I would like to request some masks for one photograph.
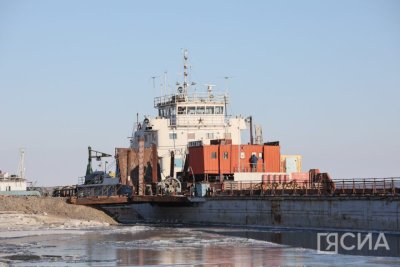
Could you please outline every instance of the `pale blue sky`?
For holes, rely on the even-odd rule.
[[[213,83],[222,91],[225,87],[223,76],[233,76],[229,84],[232,105],[228,109],[233,114],[253,115],[255,122],[263,124],[264,140],[280,140],[283,154],[303,154],[303,169],[319,168],[330,173],[336,178],[400,176],[400,1],[137,1],[0,1],[0,169],[15,173],[18,165],[18,148],[26,147],[26,176],[40,185],[74,184],[85,172],[87,145],[114,154],[114,147],[128,146],[136,113],[154,115],[153,100],[160,90],[154,90],[150,77],[159,75],[168,70],[171,85],[181,79],[181,48],[189,49],[193,79],[200,84]]]

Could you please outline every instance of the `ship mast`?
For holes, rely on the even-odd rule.
[[[24,179],[25,177],[25,166],[24,162],[25,156],[25,150],[26,149],[22,148],[20,150],[20,159],[18,169],[18,173],[19,177]]]
[[[188,71],[187,73],[188,67],[188,53],[187,49],[184,49],[183,56],[184,60],[183,64],[184,70],[184,75],[183,90],[183,94],[186,95],[187,95],[188,87],[188,81],[187,83],[188,75]]]

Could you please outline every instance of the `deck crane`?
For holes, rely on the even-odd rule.
[[[112,157],[112,155],[101,152],[94,150],[89,146],[88,149],[88,162],[86,171],[86,175],[89,175],[93,173],[92,166],[92,160],[94,157],[97,161],[101,161],[102,158],[107,157]]]

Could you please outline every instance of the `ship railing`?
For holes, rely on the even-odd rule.
[[[12,181],[14,182],[23,181],[27,179],[21,177],[15,176],[7,176],[9,177],[0,176],[0,181]]]
[[[189,93],[186,95],[188,102],[217,102],[224,103],[228,104],[228,94],[221,93],[217,92],[215,93],[201,92],[192,92],[194,93]]]
[[[248,163],[244,164],[240,164],[242,165],[239,167],[235,166],[233,169],[234,172],[266,172],[266,165],[263,163]]]
[[[53,189],[52,196],[55,197],[71,197],[76,196],[76,186],[74,185],[72,186],[68,186],[56,187]],[[47,193],[46,193],[47,195],[49,194]]]
[[[288,195],[311,196],[398,196],[400,193],[400,177],[391,177],[389,178],[372,178],[350,179],[318,181],[311,182],[309,181],[298,181],[294,180],[283,182],[273,182],[256,180],[236,181],[227,181],[210,183],[210,196],[243,195],[262,195],[277,196]]]
[[[399,193],[400,185],[400,177],[391,177],[387,178],[360,178],[335,180],[336,187],[336,191],[340,194],[351,194],[355,195],[359,194],[364,195],[386,195],[388,194],[395,195]]]
[[[176,103],[185,102],[198,102],[211,103],[209,102],[224,104],[228,104],[228,95],[223,93],[218,93],[198,92],[191,92],[193,93],[181,94],[174,94],[166,95],[154,98],[154,107],[157,108],[157,107],[171,105]]]
[[[90,197],[107,196],[109,197],[114,196],[129,195],[132,193],[127,190],[126,191],[126,186],[119,184],[106,185],[102,184],[92,184],[94,185],[90,185],[78,186],[76,190],[76,196],[79,197]]]

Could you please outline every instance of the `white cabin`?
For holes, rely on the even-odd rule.
[[[15,175],[10,175],[7,173],[2,173],[0,170],[0,192],[3,191],[26,191],[27,185],[27,183],[25,179],[20,177],[18,177]]]

